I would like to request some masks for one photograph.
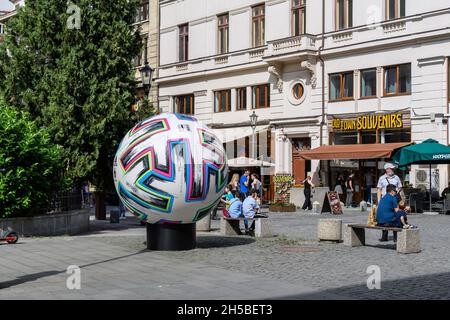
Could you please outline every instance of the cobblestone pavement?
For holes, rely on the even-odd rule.
[[[145,230],[132,216],[118,224],[113,225],[106,221],[93,221],[90,234],[75,237],[25,238],[16,245],[0,245],[1,256],[0,265],[0,299],[249,299],[450,299],[450,246],[449,242],[450,216],[411,215],[409,219],[411,223],[420,226],[423,250],[420,254],[403,255],[396,253],[394,243],[381,244],[377,241],[381,232],[374,230],[366,230],[366,247],[349,248],[341,244],[316,242],[317,223],[319,218],[330,217],[298,212],[285,214],[270,213],[273,228],[277,234],[275,238],[257,239],[244,236],[236,237],[222,237],[218,231],[219,224],[218,220],[212,221],[213,231],[209,233],[198,233],[196,250],[180,252],[154,252],[145,249]],[[70,265],[81,266],[82,275],[81,290],[67,290],[66,285],[66,268]],[[381,290],[368,290],[366,283],[368,277],[367,268],[372,265],[380,266],[381,271]],[[354,211],[339,217],[346,223],[366,223],[367,214]]]

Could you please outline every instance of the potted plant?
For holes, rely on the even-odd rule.
[[[294,212],[296,211],[296,207],[295,204],[278,201],[278,202],[269,203],[269,211],[274,212]]]

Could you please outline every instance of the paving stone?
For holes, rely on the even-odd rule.
[[[18,245],[0,246],[1,253],[11,258],[11,263],[0,262],[3,268],[0,278],[0,299],[122,299],[342,299],[450,299],[450,290],[446,284],[450,283],[450,245],[448,238],[450,216],[441,215],[437,216],[413,215],[409,217],[411,223],[420,226],[421,252],[413,255],[398,254],[394,242],[379,244],[380,231],[366,229],[366,246],[353,248],[338,244],[317,242],[318,220],[325,218],[334,218],[330,215],[316,215],[297,212],[270,214],[271,228],[278,237],[257,239],[245,236],[220,236],[219,220],[211,220],[212,232],[197,235],[197,249],[180,252],[158,252],[146,250],[145,242],[145,228],[139,227],[132,218],[119,228],[104,222],[93,221],[93,232],[84,236],[44,238],[23,238]],[[64,286],[68,276],[64,271],[71,263],[82,267],[82,289],[71,291]],[[381,290],[368,290],[366,283],[369,276],[366,269],[373,265],[379,266],[381,271]],[[348,223],[367,223],[367,215],[356,211],[346,213],[339,217],[344,225]]]

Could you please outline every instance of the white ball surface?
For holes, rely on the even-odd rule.
[[[144,120],[139,123],[126,134],[119,147],[114,160],[114,180],[116,189],[121,200],[127,209],[140,219],[149,223],[179,223],[183,224],[196,222],[208,214],[213,207],[218,203],[228,180],[228,170],[226,154],[221,142],[210,129],[203,125],[194,118],[185,115],[164,113]]]

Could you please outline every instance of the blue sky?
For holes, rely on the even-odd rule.
[[[14,6],[7,0],[0,0],[0,10],[8,11],[14,9]]]

